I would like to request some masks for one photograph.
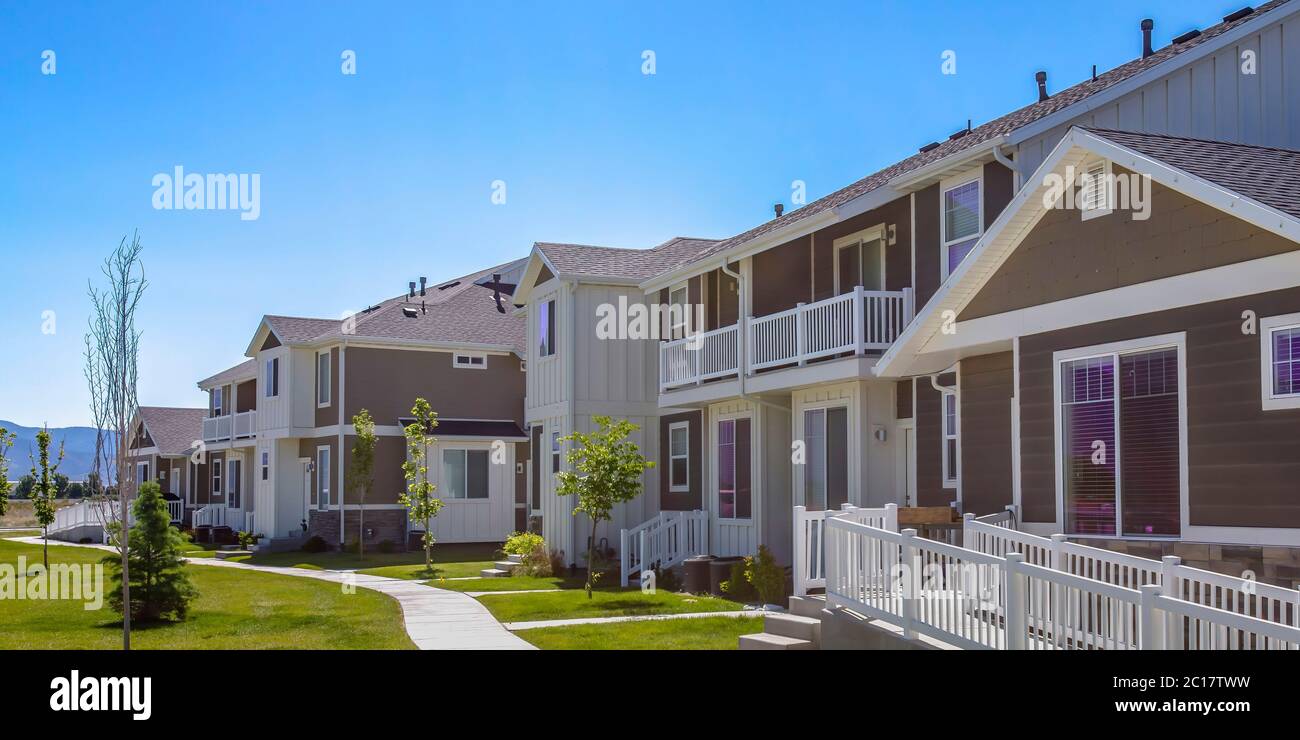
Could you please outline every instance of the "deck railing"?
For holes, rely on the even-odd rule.
[[[665,511],[633,528],[620,530],[620,578],[622,586],[628,586],[631,574],[655,568],[669,568],[691,557],[708,553],[709,514],[705,511]]]
[[[914,300],[912,288],[895,291],[867,291],[858,285],[852,292],[760,317],[747,317],[738,324],[660,344],[660,390],[701,383],[707,380],[786,365],[803,365],[810,361],[841,354],[862,354],[869,350],[885,350],[894,342],[914,316]],[[745,342],[743,364],[738,339],[743,329]]]
[[[898,530],[897,505],[889,504],[880,508],[860,508],[845,503],[839,510],[810,510],[802,506],[796,506],[793,510],[795,556],[794,560],[793,577],[794,595],[805,596],[809,589],[826,587],[825,565],[824,530],[825,520],[829,517],[840,517],[859,523],[894,532]]]
[[[232,415],[223,415],[225,416],[210,417],[204,418],[202,422],[202,427],[203,441],[208,442],[225,441],[231,439],[232,431]]]
[[[238,439],[249,438],[254,437],[256,433],[256,410],[249,411],[234,414],[234,437]]]

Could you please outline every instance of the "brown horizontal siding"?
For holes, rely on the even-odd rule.
[[[913,416],[913,402],[914,382],[911,378],[907,380],[901,380],[896,383],[896,406],[895,413],[896,419],[911,419]]]
[[[660,509],[667,511],[694,510],[702,508],[702,411],[692,411],[664,416],[659,418],[659,442],[660,458],[657,463],[660,483]],[[670,492],[669,454],[670,450],[668,433],[670,425],[684,421],[689,423],[690,446],[689,451],[688,492]]]
[[[932,385],[927,375],[916,380],[916,471],[917,505],[922,506],[943,506],[955,501],[956,489],[943,487],[942,470],[942,436],[941,395]],[[950,373],[939,377],[940,385],[952,385],[955,381],[954,374]]]
[[[795,307],[799,302],[809,302],[812,283],[810,253],[810,238],[806,236],[757,254],[752,257],[752,311],[754,316],[764,316]]]
[[[961,482],[963,511],[982,515],[999,511],[1013,502],[1012,479],[1012,418],[1011,401],[1014,391],[1013,353],[1005,352],[963,359],[961,363],[960,404],[960,446],[962,459]]]
[[[346,350],[347,386],[345,419],[350,420],[362,407],[369,411],[377,425],[394,425],[400,417],[409,417],[416,398],[424,398],[441,417],[456,419],[512,420],[522,425],[525,374],[520,369],[519,359],[513,355],[489,355],[486,369],[459,369],[452,366],[452,353],[351,347]],[[338,422],[336,417],[327,424]]]

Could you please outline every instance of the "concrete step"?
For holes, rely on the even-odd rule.
[[[507,558],[510,562],[518,564],[522,562],[523,556],[519,554],[508,554]]]
[[[510,572],[514,570],[514,568],[518,566],[518,563],[510,560],[503,561],[497,561],[493,563],[493,568],[506,571]]]
[[[816,645],[808,640],[764,633],[740,635],[738,647],[741,650],[816,650]]]
[[[483,578],[508,577],[512,575],[511,571],[497,568],[481,569],[479,576]]]
[[[768,634],[798,639],[807,640],[815,644],[820,644],[820,620],[791,614],[771,613],[764,616],[764,631]]]
[[[821,610],[826,607],[824,598],[816,598],[809,596],[802,597],[794,596],[790,596],[788,604],[789,612],[797,616],[820,619]]]

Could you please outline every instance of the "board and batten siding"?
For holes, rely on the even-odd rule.
[[[429,468],[431,481],[439,487],[436,496],[443,499],[443,506],[438,515],[430,523],[436,541],[440,543],[475,542],[503,542],[514,528],[514,445],[505,445],[503,463],[491,463],[491,442],[477,442],[441,441],[429,448]],[[480,450],[489,452],[488,481],[488,499],[462,499],[444,498],[447,487],[444,479],[443,450]],[[412,527],[423,526],[419,523],[411,522]]]
[[[1300,149],[1300,36],[1300,13],[1294,13],[1282,20],[1102,106],[1082,114],[1068,122],[1018,144],[1015,159],[1024,177],[1034,172],[1072,125],[1173,135],[1250,144]],[[1255,53],[1256,74],[1241,74],[1242,55],[1246,50]]]
[[[526,417],[530,422],[535,418],[534,411],[566,402],[569,396],[568,383],[569,359],[572,355],[571,316],[571,293],[565,285],[554,279],[537,287],[529,301],[527,331]],[[555,300],[556,313],[556,341],[554,354],[542,358],[539,352],[539,326],[540,306],[548,300]]]
[[[606,305],[617,311],[622,299],[629,306],[643,305],[649,317],[655,301],[634,286],[581,285],[573,292],[573,304],[578,331],[574,345],[576,351],[574,393],[575,400],[619,404],[652,404],[656,402],[658,389],[658,342],[649,338],[629,339],[603,338],[597,335],[598,313]],[[617,314],[616,324],[623,324],[626,314]],[[651,320],[647,318],[645,326],[649,331]]]

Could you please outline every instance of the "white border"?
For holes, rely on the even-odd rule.
[[[948,269],[949,259],[948,254],[950,246],[957,243],[973,240],[977,242],[967,254],[968,258],[974,252],[974,248],[985,233],[984,210],[985,186],[982,163],[966,172],[941,180],[939,186],[939,199],[940,255],[940,284],[946,281],[951,274]],[[978,203],[977,207],[978,229],[975,234],[951,240],[947,237],[944,198],[947,192],[970,183],[978,182]]]
[[[452,353],[452,367],[458,369],[477,369],[486,370],[487,357],[486,353],[480,352],[470,352],[458,351]],[[475,365],[468,361],[472,358],[481,358],[483,363]],[[462,358],[467,361],[462,362]]]
[[[1300,327],[1300,312],[1263,318],[1259,320],[1260,351],[1260,374],[1261,404],[1264,411],[1291,409],[1300,408],[1300,391],[1278,396],[1272,393],[1273,343],[1270,338],[1273,331]]]
[[[316,359],[315,364],[317,408],[325,408],[331,406],[332,402],[332,349],[315,352]],[[323,356],[327,359],[326,366],[328,376],[325,383],[321,383],[320,370],[320,360]],[[321,396],[322,390],[326,395],[326,399],[321,402]]]
[[[885,290],[887,283],[887,236],[886,225],[882,223],[861,230],[852,234],[834,239],[832,243],[833,261],[833,279],[834,291],[837,296],[850,291],[854,286],[841,286],[840,265],[839,253],[843,249],[860,245],[867,241],[878,240],[880,244],[880,284],[879,288],[863,286],[867,291]]]
[[[317,502],[314,508],[319,511],[328,510],[333,504],[331,490],[332,486],[321,484],[326,480],[322,475],[323,468],[332,484],[332,476],[328,464],[322,467],[321,460],[321,452],[324,451],[328,454],[332,454],[330,445],[320,445],[316,447],[315,464],[316,479],[315,483]],[[328,495],[328,503],[326,498]]]
[[[691,462],[690,461],[690,440],[689,421],[681,421],[668,424],[668,448],[667,452],[668,466],[666,473],[669,485],[668,490],[672,493],[678,493],[689,492]],[[678,457],[684,457],[686,461],[686,483],[682,485],[676,485],[672,483],[672,462]],[[677,456],[672,453],[672,434],[678,429],[684,429],[687,437],[687,450],[685,455]]]

